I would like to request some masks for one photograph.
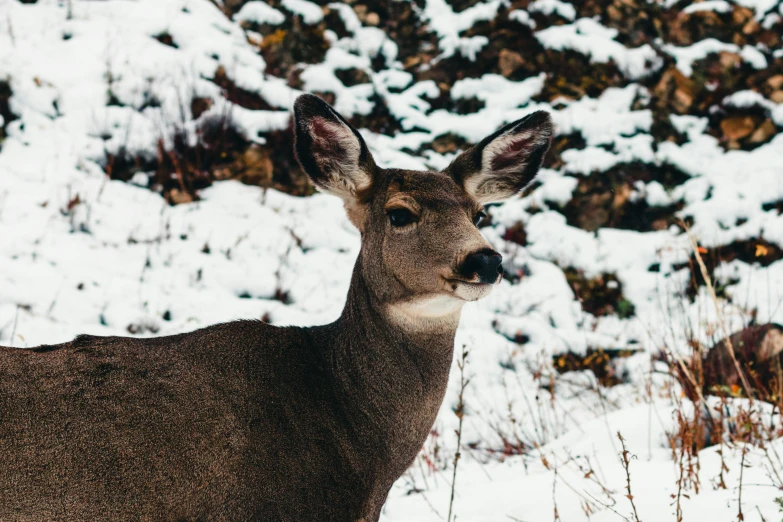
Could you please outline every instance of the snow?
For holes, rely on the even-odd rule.
[[[475,55],[488,41],[486,37],[476,36],[468,38],[459,36],[459,33],[471,28],[476,22],[494,19],[498,10],[503,1],[499,0],[490,0],[478,3],[458,13],[454,12],[450,5],[444,0],[426,0],[423,15],[424,19],[429,21],[431,30],[437,34],[440,40],[439,45],[444,58],[454,55],[457,50],[464,56],[471,60],[475,60]]]
[[[731,11],[731,5],[724,0],[707,0],[702,2],[690,4],[683,9],[683,13],[689,14],[706,11],[712,11],[720,13],[725,13]]]
[[[323,18],[323,10],[316,4],[307,0],[282,0],[281,5],[284,8],[295,14],[299,15],[305,23],[310,25],[319,23]]]
[[[617,36],[617,30],[604,27],[594,19],[582,18],[568,25],[550,27],[536,32],[537,39],[547,48],[560,50],[569,49],[588,55],[594,63],[607,63],[612,60],[630,79],[638,79],[661,67],[661,60],[656,54],[653,48],[646,44],[634,49],[629,49],[613,39]]]
[[[520,9],[516,9],[509,12],[508,16],[510,20],[513,20],[527,26],[532,29],[535,29],[536,25],[535,21],[531,19],[528,12]]]
[[[573,5],[559,0],[535,0],[529,4],[528,9],[529,12],[539,12],[546,15],[557,14],[569,21],[573,22],[576,17],[576,10]]]
[[[279,25],[285,21],[285,15],[276,9],[261,1],[251,1],[242,6],[234,18],[239,21],[252,22],[259,24]]]
[[[463,443],[478,442],[477,450],[464,446],[454,504],[460,520],[548,520],[556,507],[562,521],[583,520],[585,505],[596,522],[630,515],[616,432],[620,430],[635,458],[631,464],[634,497],[641,521],[673,519],[677,472],[666,435],[676,429],[677,383],[651,370],[650,356],[665,346],[685,358],[692,338],[709,347],[717,337],[715,308],[704,290],[692,302],[681,297],[688,282],[689,239],[676,228],[645,232],[605,229],[592,233],[570,225],[562,212],[583,177],[623,164],[672,165],[691,177],[673,190],[657,181],[635,183],[631,196],[654,206],[683,205],[677,216],[693,218],[692,232],[706,248],[759,236],[783,245],[783,217],[761,206],[783,199],[783,134],[752,151],[727,151],[707,131],[706,117],[672,115],[671,124],[687,138],[684,143],[653,143],[649,91],[635,83],[576,100],[539,101],[547,79],[542,73],[516,82],[495,74],[459,80],[450,89],[451,102],[477,97],[485,106],[470,115],[432,108],[441,91],[433,80],[419,82],[398,63],[398,47],[379,27],[365,27],[349,5],[333,4],[349,35],[334,39],[322,63],[301,65],[303,90],[334,92],[336,109],[347,117],[371,113],[373,96],[382,96],[404,130],[392,137],[361,130],[379,166],[420,169],[444,168],[456,154],[411,153],[447,132],[475,142],[509,122],[541,109],[551,111],[558,136],[580,134],[586,146],[562,153],[562,167],[542,170],[536,187],[523,197],[488,209],[494,226],[483,231],[510,271],[523,273],[519,283],[504,281],[487,300],[466,305],[456,343],[470,348]],[[196,122],[183,117],[183,105],[195,94],[215,101],[203,118],[227,112],[247,139],[262,142],[265,131],[286,129],[297,90],[263,72],[267,66],[240,26],[241,21],[279,26],[292,12],[309,25],[323,21],[322,7],[304,0],[283,0],[280,11],[262,2],[247,2],[231,21],[208,0],[72,2],[70,18],[66,2],[40,0],[35,4],[6,3],[3,7],[14,34],[0,29],[0,77],[10,79],[12,111],[20,118],[9,123],[0,150],[0,345],[29,346],[67,341],[77,334],[170,334],[238,318],[266,318],[275,324],[315,325],[335,320],[343,305],[360,239],[337,199],[322,194],[300,198],[227,180],[200,191],[201,202],[173,206],[146,188],[144,172],[129,183],[107,180],[102,165],[106,156],[124,150],[154,159],[159,139],[170,140],[173,129],[183,128],[195,140]],[[382,521],[442,520],[447,513],[456,436],[457,367],[425,455],[435,464],[430,469],[420,458],[392,490]],[[631,80],[645,77],[663,64],[650,45],[630,50],[618,41],[618,33],[593,19],[577,18],[572,4],[556,0],[538,0],[529,5],[530,12],[556,13],[570,23],[534,32],[542,46],[581,52],[594,63],[615,63]],[[755,308],[758,322],[783,321],[783,261],[765,267],[735,261],[715,271],[738,301],[722,310],[731,329],[744,325]],[[458,54],[473,60],[487,38],[463,36],[475,24],[494,19],[507,2],[488,0],[457,13],[443,0],[427,0],[421,13],[437,37],[440,59]],[[713,488],[709,480],[720,472],[720,457],[715,446],[701,451],[702,490],[683,499],[684,521],[735,518],[742,447],[725,448],[728,490]],[[591,373],[579,372],[560,380],[550,369],[554,354],[631,346],[643,351],[621,363],[629,382],[600,392]],[[582,310],[562,271],[569,266],[591,277],[614,272],[637,313],[632,318],[596,317]],[[742,494],[747,521],[779,518],[763,452],[749,446]],[[766,54],[755,48],[706,39],[687,47],[660,46],[688,76],[695,61],[719,51],[737,52],[755,69],[768,66]],[[238,86],[261,95],[275,110],[255,111],[230,105],[211,79],[220,65]],[[737,91],[722,101],[725,107],[761,106],[782,126],[783,107],[755,92]],[[503,449],[501,434],[516,430],[539,446],[525,455],[490,458],[486,448]],[[366,71],[371,82],[346,88],[334,72],[351,66]],[[777,5],[766,0],[743,0],[760,20]],[[522,223],[528,236],[524,247],[503,239],[505,232]],[[685,10],[726,10],[726,1],[694,3]],[[510,10],[509,19],[537,29],[526,10]],[[388,67],[374,72],[371,60],[382,52]],[[167,47],[153,37],[166,32],[178,47]],[[124,106],[107,106],[109,90]],[[274,298],[280,289],[290,296],[287,305]],[[557,380],[554,396],[547,391],[550,375]],[[509,340],[519,334],[530,339],[522,345]],[[154,96],[160,106],[144,104]]]
[[[692,67],[695,61],[704,59],[710,54],[723,52],[738,53],[742,59],[758,70],[767,67],[767,61],[763,54],[757,49],[746,45],[741,48],[737,45],[722,42],[713,38],[708,38],[692,44],[694,45],[680,47],[668,44],[663,45],[663,49],[674,58],[680,71],[687,76],[691,76],[693,72]]]

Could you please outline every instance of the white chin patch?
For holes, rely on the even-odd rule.
[[[476,301],[489,295],[492,291],[495,285],[491,284],[479,284],[459,282],[450,282],[453,294],[460,299],[466,301]]]
[[[458,296],[447,294],[434,294],[432,295],[423,296],[395,305],[395,306],[407,316],[411,317],[435,319],[450,316],[459,312],[464,302],[462,298]]]

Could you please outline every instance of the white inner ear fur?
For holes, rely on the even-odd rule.
[[[309,124],[310,132],[313,140],[312,151],[315,160],[323,171],[329,177],[325,188],[339,196],[345,198],[356,195],[356,193],[369,187],[371,183],[370,175],[358,166],[362,147],[350,128],[341,123],[328,120],[324,118],[315,117]],[[329,154],[335,149],[339,150],[340,154]]]
[[[496,170],[492,168],[492,161],[498,156],[509,151],[509,150],[516,142],[528,142],[527,149],[528,153],[532,151],[538,144],[535,131],[510,132],[498,137],[486,145],[482,153],[482,173],[485,174],[501,175],[521,171],[526,164],[528,154],[520,155],[520,161],[504,168]]]
[[[526,131],[509,132],[496,138],[485,146],[481,158],[481,171],[470,176],[464,181],[464,188],[481,204],[499,201],[514,196],[513,184],[508,182],[509,176],[520,175],[526,166],[529,153],[536,149],[546,138],[542,138],[536,130],[531,129]],[[521,143],[518,153],[518,161],[513,162],[500,169],[493,168],[492,163],[499,156],[513,151],[514,145]]]

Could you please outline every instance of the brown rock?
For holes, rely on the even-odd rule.
[[[212,174],[216,181],[219,181],[229,179],[233,177],[233,171],[228,167],[220,167],[212,169]]]
[[[732,18],[735,24],[740,25],[753,18],[753,11],[749,8],[737,6],[735,4],[732,14]]]
[[[171,204],[177,204],[188,203],[193,201],[193,196],[187,192],[184,192],[178,189],[174,188],[169,191],[168,195],[168,199]]]
[[[748,143],[758,144],[765,143],[775,135],[777,131],[775,124],[769,119],[765,119],[755,130],[748,139]]]
[[[213,104],[213,100],[208,97],[193,97],[191,101],[191,113],[193,118],[197,119],[205,112],[211,108]]]
[[[607,15],[610,21],[617,22],[622,21],[623,17],[623,13],[614,5],[609,5],[606,10]]]
[[[330,92],[317,91],[313,91],[313,94],[317,95],[327,103],[333,106],[336,100],[336,96],[334,93]]]
[[[378,26],[380,22],[380,18],[378,14],[374,12],[372,12],[367,14],[365,21],[366,24],[370,26]]]
[[[657,231],[666,230],[669,226],[669,222],[665,219],[655,219],[651,224],[651,228],[653,231]]]
[[[684,13],[680,12],[672,22],[669,27],[669,37],[674,44],[684,46],[692,44],[693,40],[687,26],[690,16]]]
[[[754,19],[749,20],[744,26],[742,30],[743,34],[747,35],[751,35],[757,33],[761,28],[760,24]]]
[[[611,192],[604,192],[587,195],[581,202],[580,212],[577,218],[577,223],[578,227],[588,231],[593,232],[605,225],[611,217],[608,208],[610,208],[613,198]]]
[[[422,63],[423,59],[420,55],[412,55],[405,58],[404,65],[403,65],[406,70],[410,69],[417,66]]]
[[[273,173],[273,164],[268,150],[258,145],[254,144],[246,149],[240,158],[236,170],[242,174],[243,181],[256,185],[264,186],[271,184]]]
[[[779,90],[783,89],[783,74],[779,74],[772,76],[766,80],[767,85],[774,90]]]
[[[749,116],[743,116],[730,116],[721,121],[720,126],[724,138],[729,141],[738,141],[748,136],[754,131],[755,127],[754,119]]]
[[[758,326],[750,326],[730,336],[734,357],[732,357],[727,340],[723,339],[709,350],[703,362],[704,380],[704,392],[732,395],[743,395],[742,382],[734,363],[735,359],[746,376],[751,387],[756,389],[762,399],[772,390],[758,389],[764,386],[769,387],[775,377],[780,378],[780,361],[783,350],[783,330],[780,325],[771,323]]]
[[[689,89],[677,88],[674,92],[672,98],[672,104],[674,109],[679,113],[686,113],[693,103],[693,94]]]
[[[625,205],[632,193],[632,188],[629,184],[625,183],[615,189],[614,192],[612,204],[613,209],[617,209]]]
[[[506,49],[502,49],[499,54],[498,65],[502,75],[506,78],[510,76],[525,63],[524,58],[517,52]]]
[[[339,69],[335,70],[335,74],[342,83],[347,87],[349,87],[365,83],[369,83],[372,81],[366,71],[358,68],[351,68],[347,69]]]
[[[434,151],[440,154],[453,153],[465,148],[467,144],[463,138],[451,133],[447,133],[439,136],[434,139],[431,146]]]
[[[722,67],[726,69],[733,69],[739,67],[742,63],[743,60],[739,54],[725,51],[719,52],[719,61]]]
[[[675,66],[671,66],[668,70],[665,71],[657,85],[652,89],[657,100],[657,105],[663,109],[669,107],[679,114],[687,113],[694,101],[693,86],[692,80],[679,71]]]

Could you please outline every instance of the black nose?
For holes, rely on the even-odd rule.
[[[497,281],[498,274],[502,273],[502,256],[493,250],[489,249],[485,249],[468,255],[463,264],[460,271],[462,276],[466,277],[468,280],[472,280],[474,276],[478,276],[480,283],[493,284]]]

